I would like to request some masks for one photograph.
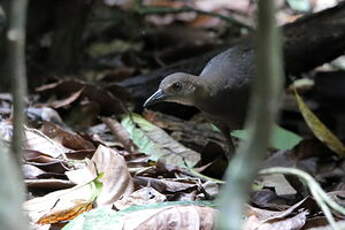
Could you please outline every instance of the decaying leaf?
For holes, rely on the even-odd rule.
[[[61,100],[54,103],[59,105],[59,106],[68,104],[77,99],[87,97],[91,101],[96,102],[101,108],[102,112],[110,114],[118,114],[124,112],[121,100],[116,97],[112,94],[106,90],[91,84],[78,80],[74,80],[64,80],[50,84],[44,85],[36,89],[36,91],[41,93],[41,94],[45,93],[49,93],[53,92],[57,94],[57,95],[64,100]],[[67,99],[65,95],[71,95]]]
[[[85,185],[78,186],[68,189],[61,190],[54,192],[48,194],[42,197],[35,198],[24,202],[24,210],[28,215],[31,221],[35,223],[39,222],[42,223],[54,223],[58,222],[62,220],[69,220],[75,217],[76,214],[82,210],[86,210],[93,201],[92,198],[95,191],[95,187],[93,182]]]
[[[186,190],[194,187],[198,187],[196,183],[191,183],[181,182],[180,183],[178,179],[160,178],[155,178],[138,176],[136,178],[136,183],[141,185],[144,186],[151,186],[158,191],[163,193],[166,192],[177,192]]]
[[[46,154],[55,158],[62,156],[66,153],[73,151],[70,149],[65,147],[59,143],[53,140],[38,130],[29,128],[24,129],[26,141],[25,144],[25,149],[30,150],[32,150],[40,152]]]
[[[61,100],[59,100],[52,102],[51,106],[54,108],[58,108],[63,107],[69,105],[78,99],[81,95],[84,90],[84,88],[81,88],[81,89],[73,93],[68,97]]]
[[[56,158],[63,155],[68,152],[73,151],[70,149],[65,147],[59,143],[50,138],[40,131],[32,128],[24,127],[25,141],[24,145],[24,149],[30,151],[42,153],[51,157]],[[7,122],[7,124],[3,123],[0,127],[0,138],[5,142],[10,142],[12,137],[12,132],[13,126]]]
[[[64,230],[76,230],[80,229],[99,230],[99,229],[106,230],[120,229],[125,230],[130,230],[141,229],[145,230],[160,229],[193,230],[197,229],[210,230],[215,228],[215,217],[217,213],[216,209],[212,208],[210,202],[202,202],[198,201],[190,202],[182,201],[184,202],[168,202],[138,206],[133,206],[123,210],[116,212],[110,209],[101,208],[93,210],[83,215],[81,215],[66,226],[65,226]]]
[[[77,216],[84,212],[91,210],[93,205],[91,201],[87,201],[89,202],[82,202],[74,207],[68,210],[63,210],[59,212],[53,213],[55,214],[46,215],[40,218],[37,222],[39,224],[50,224],[73,219]]]
[[[102,118],[102,120],[108,127],[117,140],[123,145],[124,149],[125,149],[129,152],[133,152],[136,148],[129,136],[128,132],[126,130],[117,120],[110,118]]]
[[[57,125],[51,122],[43,122],[42,128],[41,129],[44,134],[53,139],[59,142],[64,146],[75,150],[79,150],[84,149],[82,150],[89,149],[94,150],[95,146],[89,141],[85,140],[84,138],[77,134],[70,131],[65,130]]]
[[[172,138],[164,131],[146,120],[138,114],[133,114],[130,116],[126,116],[122,121],[122,125],[126,128],[134,142],[139,148],[139,151],[143,152],[151,156],[151,159],[156,161],[163,158],[166,159],[166,163],[174,165],[178,165],[181,167],[193,167],[199,162],[200,158],[200,154],[184,146]]]
[[[100,145],[91,160],[85,160],[86,164],[85,168],[72,171],[67,174],[72,181],[78,185],[68,189],[61,190],[47,194],[47,195],[29,200],[24,203],[24,208],[32,222],[43,224],[54,223],[72,219],[81,213],[90,210],[94,202],[99,206],[112,204],[113,202],[121,197],[128,195],[133,191],[133,183],[128,171],[126,164],[122,156],[111,149]]]
[[[106,205],[110,205],[117,200],[123,196],[127,196],[133,192],[134,188],[133,182],[128,170],[126,163],[123,157],[114,150],[104,146],[100,145],[94,155],[92,159],[96,166],[98,172],[105,175],[99,179],[103,184],[103,187],[101,192],[98,196],[95,203],[99,206]]]
[[[25,179],[25,185],[26,185],[28,189],[47,189],[54,190],[71,188],[76,185],[72,182],[67,180],[60,179],[51,178],[47,179]]]
[[[316,137],[322,142],[326,144],[329,148],[339,155],[341,156],[345,156],[345,147],[341,141],[331,132],[307,106],[297,92],[298,91],[294,91],[294,93],[299,109],[301,112],[307,124]]]
[[[121,210],[129,207],[135,205],[144,205],[162,202],[166,201],[167,197],[164,195],[160,193],[151,187],[145,187],[141,189],[134,192],[128,196],[122,199],[115,202],[114,205],[116,209]]]
[[[308,213],[306,209],[294,214],[297,210],[301,208],[302,204],[304,204],[307,199],[307,197],[299,202],[287,209],[283,211],[273,211],[251,207],[248,207],[246,216],[248,217],[245,223],[244,229],[247,230],[290,230],[292,229],[297,230],[302,228],[306,222],[306,217]]]
[[[306,221],[306,217],[307,213],[308,212],[304,211],[292,217],[282,218],[283,219],[278,219],[274,221],[263,222],[259,220],[254,216],[250,216],[247,220],[245,225],[244,230],[292,230],[290,229],[297,230],[302,229]]]
[[[277,195],[282,197],[293,196],[297,194],[297,192],[290,184],[286,179],[284,175],[280,174],[274,174],[272,175],[266,175],[262,176],[263,184],[263,186],[267,187],[271,187],[274,188]]]

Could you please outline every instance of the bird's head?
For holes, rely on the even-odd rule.
[[[194,105],[195,100],[198,96],[200,94],[200,90],[201,86],[199,77],[191,74],[183,73],[176,73],[169,75],[161,82],[158,90],[149,98],[148,98],[144,104],[144,107],[147,107],[157,103],[165,101],[170,102],[175,102],[181,104],[190,105]]]

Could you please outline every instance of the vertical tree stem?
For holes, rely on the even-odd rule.
[[[249,134],[249,138],[240,145],[238,152],[230,164],[226,174],[227,182],[223,189],[220,199],[221,210],[218,224],[218,229],[235,230],[241,229],[242,223],[244,206],[247,201],[251,186],[261,162],[264,157],[271,138],[272,128],[273,123],[278,110],[280,94],[283,84],[280,37],[276,27],[274,18],[275,8],[272,0],[260,0],[258,8],[259,9],[258,16],[259,25],[258,25],[256,53],[256,76],[254,83],[246,124]]]
[[[23,138],[23,125],[25,121],[25,116],[24,112],[26,92],[27,83],[26,78],[25,53],[25,32],[26,18],[27,0],[11,0],[10,5],[9,23],[9,27],[7,33],[8,46],[9,68],[9,72],[12,82],[13,108],[13,118],[14,128],[12,142],[12,150],[16,158],[19,163],[21,162],[21,157]]]
[[[23,180],[19,168],[22,157],[21,157],[23,142],[23,126],[25,118],[24,111],[24,102],[26,94],[26,79],[25,56],[25,32],[26,16],[27,0],[9,0],[10,7],[9,18],[9,25],[7,33],[7,40],[9,72],[12,82],[13,107],[13,126],[12,149],[13,155],[7,150],[0,139],[0,172],[3,177],[2,185],[0,191],[0,229],[17,230],[24,230],[28,228],[27,222],[22,211],[22,203],[24,200],[24,191]],[[18,160],[16,165],[14,159]]]
[[[23,180],[20,172],[14,159],[13,155],[0,139],[0,174],[2,177],[0,189],[0,230],[29,230],[27,219],[24,215],[22,211],[22,205],[24,201],[24,191]]]

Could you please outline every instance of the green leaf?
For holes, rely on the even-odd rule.
[[[292,148],[299,143],[302,139],[301,137],[296,134],[277,125],[274,125],[272,134],[273,132],[271,143],[271,147],[278,149],[284,150],[285,149],[290,149]],[[232,136],[242,139],[244,139],[248,138],[248,132],[245,130],[236,130],[231,133]]]
[[[105,208],[103,207],[92,210],[90,212],[84,213],[80,215],[65,226],[62,230],[101,230],[99,229],[106,230],[122,229],[124,222],[125,215],[139,211],[149,209],[153,209],[162,208],[170,206],[178,206],[182,205],[186,206],[191,205],[215,207],[215,203],[208,201],[176,201],[172,202],[165,202],[153,204],[144,205],[136,206],[132,206],[126,209],[117,212],[109,208]]]
[[[124,117],[121,123],[125,127],[134,143],[138,146],[140,151],[150,156],[150,159],[155,161],[160,160],[164,160],[168,164],[175,165],[186,168],[190,168],[196,165],[200,160],[200,154],[184,146],[178,142],[168,135],[165,131],[154,125],[145,119],[141,116],[137,114],[132,114],[131,117],[129,116]]]
[[[290,7],[294,10],[298,11],[305,12],[309,11],[311,7],[309,1],[310,0],[287,0],[288,3]]]

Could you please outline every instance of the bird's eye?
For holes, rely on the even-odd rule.
[[[178,91],[182,89],[182,84],[179,82],[174,82],[176,83],[172,84],[172,87],[174,91]]]

